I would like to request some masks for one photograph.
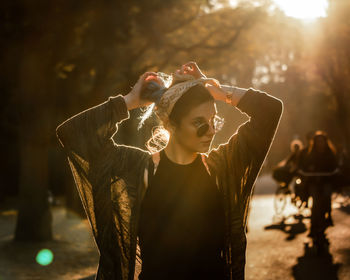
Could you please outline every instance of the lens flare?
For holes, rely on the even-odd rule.
[[[39,251],[36,257],[36,262],[41,265],[44,266],[46,266],[52,263],[54,257],[52,251],[48,249],[43,249]]]

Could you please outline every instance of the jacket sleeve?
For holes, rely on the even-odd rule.
[[[103,150],[113,145],[112,136],[116,131],[117,123],[129,118],[129,114],[125,105],[123,97],[121,95],[114,97],[110,97],[106,102],[86,110],[70,118],[57,127],[56,133],[59,140],[66,152],[75,154],[84,160],[88,161],[92,160]]]
[[[86,110],[70,118],[57,127],[56,133],[59,140],[70,160],[74,159],[85,164],[84,171],[88,172],[91,166],[101,161],[111,163],[113,159],[118,158],[117,172],[126,169],[130,160],[146,152],[138,148],[115,144],[112,137],[117,131],[117,124],[130,117],[123,96],[119,95],[115,97],[110,97],[106,102]]]
[[[238,131],[230,138],[228,142],[211,151],[208,156],[208,161],[211,165],[216,176],[218,182],[222,189],[225,199],[225,213],[226,223],[228,227],[227,238],[226,259],[233,279],[244,279],[244,275],[246,244],[245,226],[247,219],[251,194],[254,183],[274,137],[280,118],[282,111],[282,102],[279,100],[263,92],[249,89],[241,99],[237,106],[239,110],[248,115],[250,119],[245,123],[239,127]]]
[[[116,213],[123,213],[123,202],[119,202],[123,199],[128,202],[129,197],[136,197],[139,184],[139,174],[144,162],[148,156],[147,152],[137,148],[115,144],[111,137],[117,130],[116,124],[129,117],[126,105],[122,96],[111,97],[105,102],[82,112],[67,120],[57,128],[57,135],[67,156],[75,182],[88,217],[101,255],[105,255],[115,247],[115,252],[121,249],[116,239],[117,226],[121,227]]]
[[[249,89],[241,99],[237,106],[238,109],[249,116],[249,120],[239,127],[238,131],[232,136],[227,143],[221,145],[209,153],[209,159],[213,160],[218,166],[218,171],[227,182],[232,185],[227,188],[236,188],[232,191],[240,203],[241,210],[245,211],[246,202],[251,193],[253,185],[269,149],[275,134],[282,112],[283,106],[280,100],[265,93],[257,90]]]

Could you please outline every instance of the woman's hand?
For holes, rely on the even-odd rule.
[[[195,79],[206,78],[206,77],[202,72],[198,66],[197,63],[192,61],[182,65],[181,68],[176,71],[177,74],[182,75],[192,75]],[[222,91],[219,81],[215,79],[209,79],[211,80],[205,82],[205,86],[214,98],[216,100],[218,100],[225,101],[226,97],[226,93],[223,89]]]
[[[181,68],[176,71],[177,74],[184,75],[191,75],[196,79],[202,78],[206,78],[206,77],[202,72],[198,66],[196,62],[192,62],[192,61],[182,65]]]
[[[221,88],[220,83],[215,79],[211,79],[211,80],[206,82],[205,85],[206,89],[208,90],[215,100],[219,100],[224,101],[226,100],[226,92],[222,89]]]
[[[126,95],[124,97],[125,102],[128,110],[132,110],[133,109],[150,105],[152,102],[148,100],[146,100],[141,97],[141,93],[145,86],[145,85],[149,79],[156,80],[160,82],[158,83],[162,83],[161,79],[157,76],[157,73],[153,72],[147,72],[143,74],[142,74],[130,92]]]

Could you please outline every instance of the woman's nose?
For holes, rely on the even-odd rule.
[[[211,136],[212,137],[215,133],[216,132],[215,129],[214,125],[209,125],[209,128],[206,134],[207,136]]]

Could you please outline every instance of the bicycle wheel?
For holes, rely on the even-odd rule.
[[[293,201],[293,198],[292,201],[295,207],[297,208],[298,212],[299,213],[300,213],[305,209],[306,203],[307,202],[303,201],[300,197],[295,197]]]
[[[350,204],[350,186],[346,186],[344,187],[343,187],[341,192],[342,200],[341,206],[344,207],[348,207]]]
[[[288,188],[284,187],[280,187],[276,190],[274,198],[274,208],[276,215],[281,215],[283,212],[287,204],[287,197],[289,193],[289,192]]]

